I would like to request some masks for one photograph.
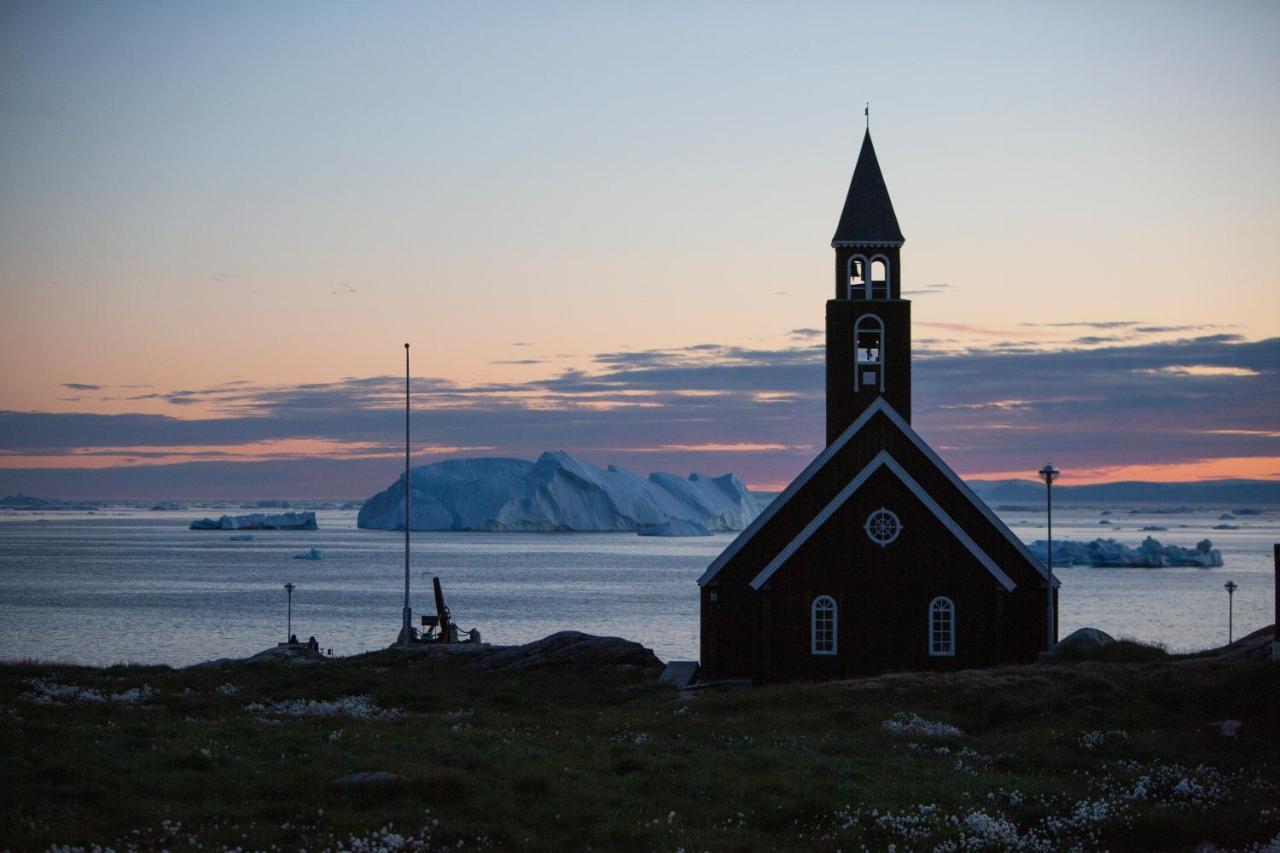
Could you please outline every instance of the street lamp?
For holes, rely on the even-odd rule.
[[[291,642],[293,637],[291,627],[291,603],[292,593],[296,587],[291,581],[283,585],[288,597],[288,607],[287,628],[286,641]]]
[[[1052,484],[1060,475],[1060,470],[1051,463],[1046,463],[1038,473],[1046,484],[1047,515],[1048,529],[1047,566],[1048,571],[1046,601],[1046,616],[1047,620],[1046,635],[1046,651],[1052,651],[1055,643],[1053,572],[1052,535]]]
[[[1238,586],[1234,581],[1229,580],[1223,585],[1228,593],[1229,601],[1229,646],[1233,641],[1233,595]]]

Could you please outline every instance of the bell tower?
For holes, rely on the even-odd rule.
[[[826,360],[827,444],[831,443],[879,397],[910,423],[910,302],[901,298],[900,249],[905,242],[867,129],[832,244],[835,254],[835,297],[826,303]]]

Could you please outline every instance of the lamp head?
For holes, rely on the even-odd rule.
[[[1060,475],[1060,471],[1056,466],[1051,463],[1046,463],[1044,467],[1038,472],[1047,485],[1052,484]]]
[[[284,589],[289,592],[292,592],[296,587],[292,582],[288,582],[284,585]]]
[[[1224,588],[1231,594],[1239,587],[1234,581],[1229,580],[1224,584]]]

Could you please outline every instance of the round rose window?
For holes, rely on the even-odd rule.
[[[902,527],[898,517],[892,512],[885,508],[881,508],[870,514],[866,521],[865,526],[866,533],[872,541],[882,546],[886,546],[895,540],[900,534]]]

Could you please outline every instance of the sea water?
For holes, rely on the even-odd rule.
[[[180,665],[253,654],[285,638],[288,615],[285,582],[292,582],[292,632],[340,655],[381,648],[394,641],[400,627],[404,585],[403,532],[358,530],[354,511],[319,509],[317,531],[252,531],[252,541],[232,541],[233,531],[189,531],[191,519],[229,510],[194,506],[182,512],[108,508],[97,512],[0,513],[0,659],[41,659],[100,665],[124,662]],[[650,646],[663,660],[698,658],[698,598],[697,578],[734,535],[670,539],[623,534],[563,533],[555,534],[417,532],[412,535],[410,570],[413,617],[434,612],[430,578],[440,576],[453,618],[464,631],[477,627],[486,641],[503,644],[523,643],[565,629],[626,637]],[[1144,569],[1061,568],[1060,635],[1085,626],[1183,651],[1219,646],[1227,641],[1228,602],[1224,582],[1235,580],[1234,629],[1236,638],[1271,623],[1275,596],[1271,544],[1280,540],[1280,510],[1220,521],[1228,507],[1193,507],[1167,511],[1121,507],[1055,508],[1054,537],[1087,540],[1104,535],[1134,546],[1147,535],[1188,548],[1207,537],[1222,551],[1225,567]],[[1034,508],[1001,507],[996,510],[1024,542],[1045,537],[1045,513]],[[292,559],[312,548],[321,549],[320,561]],[[1225,522],[1239,529],[1213,530]]]

